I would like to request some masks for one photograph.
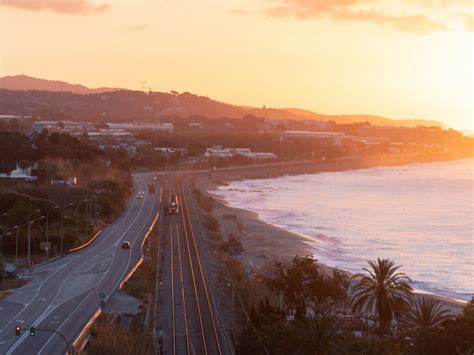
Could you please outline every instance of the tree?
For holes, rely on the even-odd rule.
[[[403,318],[402,321],[405,325],[411,328],[435,328],[440,326],[446,319],[452,318],[449,313],[449,310],[445,309],[439,301],[432,299],[423,298],[415,303]]]
[[[373,260],[367,261],[372,269],[362,268],[367,274],[356,274],[353,278],[360,281],[353,287],[352,302],[352,307],[354,311],[362,311],[360,310],[374,311],[378,314],[380,325],[380,329],[382,333],[386,332],[390,322],[393,318],[394,312],[401,309],[409,306],[412,302],[413,297],[412,288],[409,284],[412,280],[403,273],[397,272],[401,266],[396,266],[394,262],[388,259],[382,259],[378,258],[377,261]]]
[[[385,339],[387,338],[380,339],[372,337],[366,337],[358,338],[351,336],[347,336],[337,343],[334,352],[335,354],[354,355],[401,355],[400,345],[390,339]]]
[[[297,316],[304,317],[307,307],[318,313],[328,312],[336,307],[345,303],[347,299],[348,278],[337,270],[333,271],[332,275],[326,275],[320,272],[320,268],[316,260],[311,257],[296,257],[290,262],[277,262],[272,265],[268,271],[269,272],[261,277],[272,292],[283,297],[284,305],[285,310],[297,310]]]
[[[301,353],[306,354],[330,354],[340,339],[340,333],[342,325],[341,319],[335,316],[327,315],[323,315],[324,316],[309,317],[302,322],[302,324],[296,325],[296,330],[300,337],[299,341],[300,345]]]
[[[472,319],[474,320],[474,296],[473,296],[470,301],[465,304],[463,308],[463,316],[467,318]]]

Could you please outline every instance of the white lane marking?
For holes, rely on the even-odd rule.
[[[51,303],[31,325],[37,327],[55,308],[56,307],[52,308],[51,304],[52,305],[58,296],[62,288],[72,275],[71,273],[60,285]],[[12,346],[7,352],[6,355],[12,354],[12,352],[16,350],[17,347],[21,345],[21,343],[30,335],[26,333],[25,333],[20,336],[20,337]]]
[[[17,319],[16,322],[20,324],[24,324],[25,321],[22,319]]]
[[[129,267],[131,260],[131,256],[133,248],[136,242],[141,234],[143,230],[143,226],[139,233],[137,233],[137,237],[133,240],[129,255],[127,266],[122,273],[122,274],[112,289],[111,294],[107,297],[106,302],[109,299],[117,287],[120,282],[121,282],[127,271]],[[155,201],[153,201],[152,204],[150,214],[146,220],[149,220],[153,215],[154,210],[155,206]],[[146,226],[146,224],[143,225]]]
[[[65,267],[74,260],[76,259],[74,258],[73,257],[70,261],[64,264],[56,272],[51,275],[43,282],[42,286],[38,288],[34,296],[31,301],[27,303],[23,303],[23,308],[8,321],[5,326],[1,329],[2,331],[6,329],[12,322],[15,318],[22,314],[29,306],[37,298],[40,291],[43,286],[43,284],[47,282],[48,281],[58,273]]]
[[[58,305],[53,307],[52,305],[57,298],[64,284],[68,281],[72,274],[70,274],[61,284],[53,300],[43,313],[34,321],[33,326],[37,326],[50,314],[67,300]],[[25,333],[14,343],[12,347],[8,350],[7,355],[12,353],[26,339]],[[123,235],[128,232],[132,225],[136,222],[140,215],[144,205],[144,199],[139,212],[132,222],[126,230],[121,236],[123,239]],[[73,311],[70,315],[65,322],[70,318],[75,311],[87,298],[87,295],[81,302]],[[104,243],[105,239],[104,237],[100,242],[95,245],[96,249],[100,245]],[[54,334],[43,347],[40,351],[49,343],[54,336]],[[63,265],[66,266],[71,262],[69,262]],[[126,217],[122,220],[126,221]],[[22,312],[27,308],[25,307]],[[86,258],[84,262],[87,262]],[[71,261],[75,259],[74,257]],[[114,255],[115,258],[115,252]]]
[[[61,289],[65,282],[70,278],[72,274],[71,273],[63,282],[57,292],[53,300],[43,313],[34,321],[33,326],[37,326],[50,314],[58,307],[64,303],[64,302],[54,307],[52,305],[58,296]],[[78,257],[79,257],[80,253],[78,256],[73,258],[68,262],[63,264],[61,268],[55,273],[49,277],[43,282],[31,302],[28,303],[16,316],[17,316],[27,309],[27,308],[36,298],[40,290],[47,281],[62,269]],[[26,338],[26,332],[19,339],[15,341],[12,347],[8,350],[7,355],[11,354],[14,351],[21,345]],[[139,212],[135,218],[130,226],[127,230],[134,224],[140,215],[144,205],[144,199]],[[92,249],[97,248],[105,242],[106,238],[103,238],[100,242],[95,245]],[[12,318],[5,326],[2,330],[6,328],[13,320]],[[129,213],[133,215],[132,210],[127,210],[126,217]],[[81,305],[87,298],[87,296],[81,301]],[[126,221],[125,216],[120,222]],[[104,233],[106,237],[110,233]],[[80,305],[75,308],[73,312],[77,309]],[[72,312],[71,314],[67,319],[71,318]],[[47,342],[51,341],[51,337]],[[78,266],[81,267],[83,263]],[[87,262],[86,258],[84,262]],[[124,236],[122,234],[121,238]],[[106,232],[110,232],[110,230]],[[122,233],[125,234],[126,232]]]
[[[37,297],[39,292],[48,281],[73,261],[81,255],[79,253],[75,256],[71,256],[70,260],[62,264],[56,272],[52,274],[45,280],[40,283],[34,296],[31,301],[26,303],[22,303],[24,308],[20,311],[13,317],[8,322],[1,330],[5,330],[12,322],[14,318],[19,316],[21,314],[34,302]],[[124,215],[123,215],[116,221],[117,223],[116,227],[121,223],[127,220],[127,216],[131,214],[133,215],[134,209],[128,208]],[[110,236],[111,230],[109,229],[102,234],[103,238],[90,249],[96,249],[103,244],[109,234]],[[143,208],[144,201],[143,199],[142,206]],[[138,214],[140,216],[141,209]],[[84,249],[85,253],[88,249]],[[78,266],[83,266],[83,263],[80,265]]]
[[[68,321],[76,311],[82,304],[91,294],[90,292],[80,303],[79,305],[74,308],[70,314],[61,324],[57,329],[59,332],[62,328]],[[121,239],[135,223],[140,215],[142,210],[144,206],[144,200],[140,210],[140,212],[124,233],[123,233],[119,239]],[[49,344],[55,336],[57,334],[53,334],[38,352],[39,355]],[[153,201],[150,212],[150,214],[146,220],[150,219],[153,215],[155,204],[155,202]],[[89,290],[89,291],[96,287],[103,281],[108,272],[107,272],[95,286]],[[137,234],[137,236],[141,235],[143,231],[146,227],[145,223]],[[138,238],[136,237],[133,242],[130,251],[129,256],[131,255],[131,251],[135,242]],[[119,283],[123,277],[123,273],[119,279]],[[117,250],[118,250],[118,247],[114,253],[114,259]],[[113,287],[111,294],[115,291]],[[125,270],[125,272],[128,268],[128,264]]]
[[[88,290],[89,294],[83,298],[83,300],[71,311],[69,315],[61,324],[57,329],[59,332],[62,328],[68,321],[76,311],[91,294],[91,290],[99,285],[111,270],[109,267],[109,271],[105,273],[99,282],[92,288]],[[120,237],[119,240],[121,240],[124,236],[136,222],[140,216],[142,211],[145,204],[145,198],[140,206],[140,211],[129,226]],[[55,336],[57,334],[53,334],[38,352],[38,355],[45,349]],[[148,221],[153,214],[155,206],[155,201],[153,201],[151,207],[150,214],[147,219]],[[131,251],[133,250],[133,246],[138,238],[137,236],[133,242],[129,254],[129,263],[130,259]],[[146,225],[145,223],[137,234],[138,237],[142,232]],[[114,260],[118,248],[116,248],[113,254],[113,258]],[[67,300],[56,306],[56,308],[63,304]],[[115,286],[110,293],[113,293],[116,286]],[[119,280],[119,283],[123,275],[123,273]],[[128,268],[128,264],[125,270],[125,272]]]
[[[69,279],[73,274],[72,272],[61,284],[54,298],[46,309],[33,323],[33,326],[37,326],[50,314],[62,304],[65,302],[55,306],[52,306],[61,291],[63,286]],[[21,335],[19,339],[15,341],[11,348],[7,351],[6,355],[12,354],[21,344],[27,337],[28,334],[24,333],[26,334]],[[138,219],[139,214],[135,218],[133,223],[126,229],[128,230],[134,222]],[[104,242],[104,239],[102,239],[101,242],[96,245],[96,247]],[[80,266],[88,260],[85,258],[83,263],[79,265]],[[87,297],[85,297],[80,304],[84,302]],[[49,342],[54,335],[47,341]],[[68,317],[69,319],[72,314]],[[90,291],[85,291],[88,292]]]
[[[80,293],[81,294],[86,293],[92,290],[97,287],[100,283],[102,283],[104,279],[111,270],[110,267],[107,272],[104,273],[104,274],[99,281],[89,288],[85,290]],[[120,240],[124,236],[137,221],[141,214],[141,212],[143,208],[141,208],[139,213],[130,224],[128,228],[124,231],[120,237]],[[78,296],[79,294],[75,295],[63,300],[61,303],[55,305],[54,308],[55,309],[72,299]],[[113,259],[115,258],[115,254],[118,249],[117,247],[112,257],[112,263],[110,264],[113,264]],[[139,236],[141,233],[146,226],[147,225],[143,226],[138,234]],[[154,214],[153,213],[153,207],[151,211],[152,212],[150,215]],[[132,247],[133,249],[133,245],[132,243]],[[54,337],[54,335],[51,336]]]

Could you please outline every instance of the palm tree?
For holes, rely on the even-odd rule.
[[[321,316],[310,316],[300,323],[296,323],[299,327],[297,325],[296,330],[300,339],[299,343],[302,353],[321,354],[326,354],[335,348],[340,339],[342,322],[338,317],[330,315],[323,315]]]
[[[405,325],[411,328],[435,328],[441,325],[443,322],[451,317],[449,310],[445,309],[439,301],[432,299],[423,298],[414,304],[403,318],[402,320]]]
[[[374,311],[378,314],[381,332],[385,332],[389,324],[393,317],[394,312],[410,305],[413,299],[412,288],[409,284],[412,280],[403,273],[397,271],[402,266],[396,266],[394,262],[388,259],[382,259],[378,258],[377,261],[373,260],[367,261],[372,269],[362,268],[369,274],[357,274],[353,277],[360,281],[352,288],[352,305],[353,311],[362,311],[360,310]]]

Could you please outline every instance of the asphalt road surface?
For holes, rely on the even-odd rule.
[[[29,336],[29,327],[34,326],[39,329],[49,329],[59,331],[71,344],[81,332],[91,317],[96,313],[102,302],[100,295],[104,293],[106,302],[142,256],[142,241],[156,216],[160,205],[160,189],[158,185],[155,194],[148,194],[147,184],[152,181],[152,174],[137,174],[138,178],[134,178],[135,183],[134,192],[127,209],[114,223],[106,227],[96,240],[86,248],[36,268],[32,273],[32,281],[17,290],[7,298],[0,302],[0,354],[64,354],[67,350],[66,342],[58,335],[52,332],[37,330],[35,336]],[[121,249],[122,241],[130,241],[131,250]],[[15,336],[15,325],[20,325],[22,329],[21,336]],[[146,192],[143,199],[136,199],[137,192]]]

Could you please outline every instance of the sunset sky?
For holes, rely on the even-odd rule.
[[[36,77],[79,83],[92,87],[108,86],[138,89],[143,79],[155,91],[187,91],[235,104],[274,107],[297,107],[328,114],[362,113],[381,115],[393,118],[422,118],[438,120],[458,129],[474,130],[473,116],[474,46],[473,1],[469,0],[328,0],[121,0],[88,1],[84,0],[0,0],[1,45],[0,76],[24,74]]]

